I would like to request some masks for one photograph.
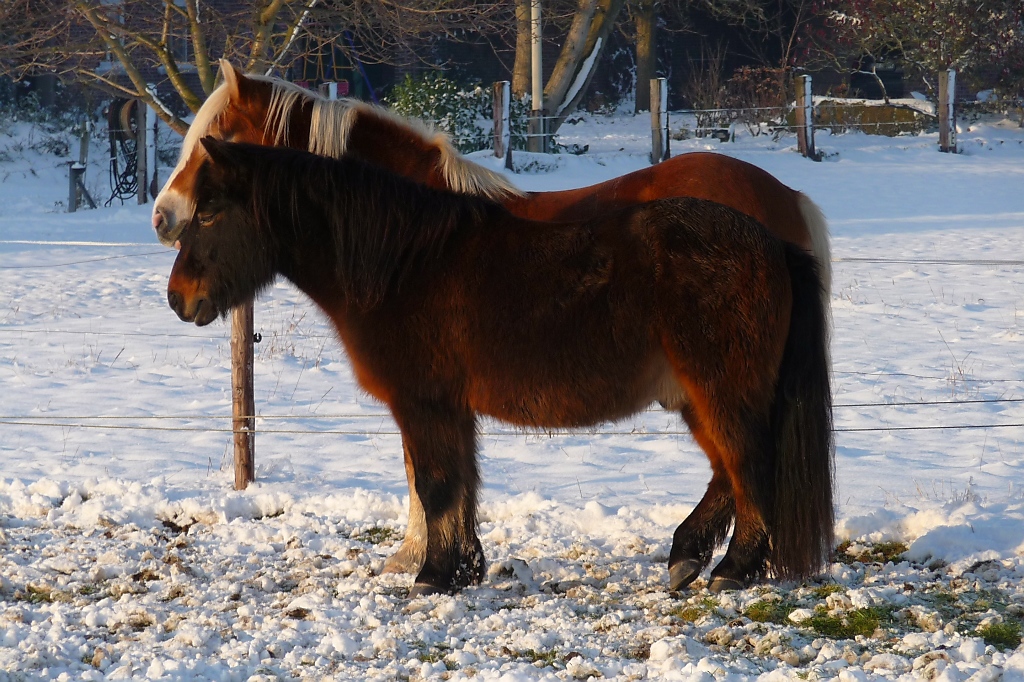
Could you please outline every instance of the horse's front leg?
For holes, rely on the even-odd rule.
[[[422,566],[409,597],[441,593],[450,593],[472,584],[478,584],[484,576],[485,562],[476,530],[476,504],[479,479],[476,461],[475,418],[471,413],[437,404],[418,403],[394,408],[394,416],[401,430],[408,458],[412,466],[415,489],[423,509],[426,528],[426,549]]]
[[[426,551],[427,530],[424,510],[416,489],[416,481],[414,469],[408,446],[403,442],[404,457],[410,496],[408,525],[401,545],[397,552],[386,559],[382,573],[408,573],[417,574],[422,568]]]

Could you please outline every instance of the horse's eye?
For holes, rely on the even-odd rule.
[[[200,227],[209,227],[213,224],[217,214],[198,214],[198,220]]]

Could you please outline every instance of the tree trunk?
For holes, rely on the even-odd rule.
[[[512,95],[517,98],[521,98],[527,95],[530,89],[531,63],[531,43],[530,0],[516,0],[516,47],[511,86]]]
[[[626,0],[579,0],[572,25],[544,92],[547,114],[553,117],[548,132],[553,134],[571,111],[573,111],[585,93],[594,73],[594,67],[599,60],[610,32]]]
[[[635,113],[650,110],[650,80],[656,77],[657,66],[656,49],[656,0],[640,0],[635,20],[636,34],[636,70]]]

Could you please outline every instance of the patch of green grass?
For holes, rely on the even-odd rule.
[[[1021,623],[1014,621],[1005,621],[1001,623],[995,623],[983,626],[976,630],[976,635],[982,637],[986,644],[995,646],[1002,651],[1010,649],[1014,649],[1021,644],[1022,630]]]
[[[907,545],[901,542],[883,542],[872,545],[867,545],[864,551],[856,554],[850,554],[849,550],[852,545],[851,541],[845,541],[836,547],[835,554],[835,559],[841,563],[850,564],[854,562],[869,563],[878,563],[897,562],[908,549]]]
[[[689,603],[681,604],[667,612],[668,615],[683,621],[692,623],[695,622],[705,615],[712,613],[717,608],[718,604],[714,597],[709,596],[702,599],[696,603]]]
[[[518,657],[533,663],[540,661],[546,668],[552,666],[562,658],[556,650],[537,651],[532,649],[528,649],[517,652]]]
[[[423,642],[418,642],[414,645],[419,651],[417,655],[418,660],[429,663],[444,662],[446,669],[451,670],[455,669],[455,664],[450,661],[446,660],[446,656],[448,655],[450,648],[447,644],[442,642],[430,647]]]
[[[47,586],[36,586],[31,584],[26,586],[25,592],[17,591],[14,598],[34,604],[61,602],[68,602],[72,601],[71,596],[60,591]]]
[[[749,606],[746,613],[747,617],[756,622],[767,622],[779,624],[785,624],[789,623],[789,616],[797,607],[793,603],[785,601],[758,601]]]
[[[829,595],[842,592],[845,592],[846,588],[836,583],[827,583],[814,588],[812,593],[814,597],[820,600],[826,599]]]
[[[390,540],[394,537],[396,533],[394,529],[387,527],[374,526],[353,536],[351,539],[377,545],[381,544]]]
[[[809,627],[819,635],[834,639],[852,639],[858,635],[869,637],[881,626],[893,622],[892,608],[880,607],[870,607],[850,611],[841,615],[834,616],[823,613],[817,613],[805,622],[805,626]]]
[[[978,592],[965,594],[961,601],[965,604],[967,612],[982,613],[992,609],[998,612],[1004,612],[1007,605],[1007,596],[998,590],[979,590]],[[973,595],[973,600],[969,597]]]

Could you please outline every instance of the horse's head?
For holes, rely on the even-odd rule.
[[[198,111],[183,142],[178,163],[154,202],[152,221],[161,244],[172,246],[193,215],[196,204],[197,178],[207,150],[199,141],[208,136],[223,140],[261,144],[270,144],[275,132],[266,130],[267,115],[273,87],[269,81],[245,76],[225,60],[221,60],[221,75],[224,81],[210,96]]]
[[[253,158],[229,144],[210,137],[200,139],[204,154],[196,173],[195,208],[190,218],[176,236],[180,249],[168,280],[168,304],[182,320],[203,327],[233,307],[249,300],[261,289],[273,281],[275,273],[272,251],[266,241],[261,239],[258,221],[254,215]]]

